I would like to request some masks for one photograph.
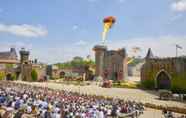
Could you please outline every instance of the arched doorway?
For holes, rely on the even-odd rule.
[[[6,76],[6,80],[9,80],[7,81],[12,80],[12,77],[10,73],[9,72]]]
[[[66,72],[62,71],[60,73],[60,78],[64,78],[65,77],[65,73]]]
[[[157,75],[156,80],[156,85],[157,89],[170,89],[171,87],[171,83],[170,76],[168,75],[169,74],[164,71],[160,71]]]

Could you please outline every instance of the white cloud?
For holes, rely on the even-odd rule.
[[[74,25],[72,28],[72,30],[77,30],[79,28],[78,25]]]
[[[175,21],[180,20],[183,16],[183,14],[176,14],[172,17],[171,17],[170,21],[167,23],[169,24]]]
[[[18,25],[10,25],[0,24],[0,32],[4,32],[12,34],[19,36],[30,37],[40,37],[45,36],[49,33],[48,32],[46,29],[39,25],[37,26],[30,25],[26,24]]]
[[[15,48],[17,52],[18,58],[20,55],[19,54],[19,50],[22,48],[26,48],[24,49],[29,50],[31,51],[33,46],[32,45],[32,44],[21,42],[10,42],[12,43],[8,42],[2,42],[4,43],[0,43],[0,52],[5,51],[9,51],[11,47],[12,48]]]
[[[30,50],[31,54],[30,57],[34,59],[34,58],[38,58],[41,62],[51,63],[68,61],[72,59],[74,56],[78,56],[85,57],[90,54],[93,60],[94,58],[94,51],[92,50],[95,45],[99,43],[100,42],[97,42],[91,41],[91,43],[87,42],[84,42],[87,40],[81,40],[74,44],[66,44],[60,45],[62,44],[57,44],[54,46],[50,46],[46,48],[40,47],[34,47],[34,45],[24,43],[24,42],[4,43],[0,43],[0,51],[5,50],[9,50],[10,47],[14,46],[18,49],[22,48],[20,47],[24,47],[29,50]],[[131,49],[134,47],[140,47],[142,51],[137,54],[134,56],[139,56],[139,55],[143,57],[146,55],[148,48],[152,48],[152,51],[155,56],[164,57],[174,57],[176,54],[175,48],[176,50],[175,44],[177,44],[183,47],[183,49],[178,51],[179,56],[180,55],[186,55],[186,36],[162,36],[158,37],[148,37],[132,38],[124,40],[108,40],[108,50],[113,49],[117,50],[119,48],[125,47],[129,56],[133,56],[134,54],[131,53]],[[48,55],[43,52],[46,52],[51,55]],[[76,45],[79,44],[81,45]]]
[[[175,44],[178,44],[183,47],[183,49],[178,51],[178,54],[181,55],[186,55],[186,36],[161,36],[159,37],[148,37],[134,38],[123,40],[108,40],[107,46],[108,48],[108,50],[114,49],[115,50],[125,47],[129,56],[134,56],[134,55],[135,54],[131,53],[131,49],[136,46],[141,48],[141,51],[135,55],[135,56],[139,56],[143,57],[146,56],[146,55],[148,48],[152,48],[153,53],[155,56],[164,57],[173,57],[176,55],[175,48]],[[85,42],[87,43],[80,46],[69,45],[65,45],[63,46],[59,45],[55,47],[44,49],[38,49],[31,53],[37,56],[41,61],[53,63],[58,62],[62,62],[71,60],[74,56],[78,56],[85,57],[90,54],[93,60],[95,52],[92,50],[95,45],[100,43],[98,42],[90,42],[92,43]],[[44,53],[42,53],[46,51],[50,53],[50,56],[49,56]],[[75,44],[78,44],[78,42],[84,42],[82,39]],[[34,53],[37,52],[37,54]]]
[[[88,43],[83,40],[79,40],[79,41],[74,44],[78,46],[86,45]]]
[[[70,61],[73,57],[78,56],[80,56],[84,58],[88,55],[92,55],[91,56],[94,60],[94,51],[93,53],[92,49],[94,45],[95,44],[92,44],[80,46],[69,45],[65,44],[65,45],[61,46],[63,45],[55,45],[55,47],[42,48],[42,47],[38,49],[37,47],[37,49],[33,48],[33,50],[31,52],[31,56],[32,58],[36,57],[41,61],[47,63],[52,63],[63,62]],[[42,52],[46,52],[50,54],[51,55],[45,55],[47,54]]]
[[[186,10],[186,0],[181,0],[177,1],[173,3],[172,4],[171,6],[172,10],[179,12],[185,12]]]
[[[164,57],[174,57],[175,55],[175,44],[178,44],[184,48],[181,50],[179,50],[179,55],[186,55],[186,36],[162,36],[160,37],[149,37],[135,38],[119,41],[109,41],[108,46],[111,49],[116,49],[124,47],[127,49],[127,52],[129,56],[132,56],[132,53],[130,52],[131,48],[135,46],[140,47],[142,51],[137,55],[139,55],[143,57],[146,55],[148,48],[152,48],[152,50],[155,56]]]
[[[22,42],[13,42],[15,43],[3,42],[5,43],[1,43],[0,46],[0,51],[4,51],[7,50],[12,47],[19,49],[23,48],[23,47],[27,49],[31,49],[32,45],[31,44],[27,44]]]

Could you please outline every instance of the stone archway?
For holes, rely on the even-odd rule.
[[[12,80],[12,76],[9,72],[6,76],[6,80],[9,80],[7,81]]]
[[[60,73],[60,78],[64,78],[65,77],[65,73],[66,72],[62,71]]]
[[[156,88],[159,89],[170,89],[171,87],[171,80],[170,75],[165,71],[163,70],[159,72],[156,77]]]

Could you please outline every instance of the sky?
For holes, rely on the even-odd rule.
[[[37,58],[40,61],[46,63],[53,63],[69,61],[75,56],[80,56],[85,57],[90,54],[93,59],[94,57],[94,53],[92,49],[95,45],[101,43],[101,36],[103,29],[102,19],[107,16],[112,16],[116,17],[116,22],[109,32],[108,32],[106,45],[111,49],[126,48],[127,52],[129,56],[139,56],[144,57],[147,52],[148,48],[152,48],[154,55],[161,57],[172,57],[176,55],[175,48],[176,44],[180,45],[183,49],[178,52],[179,55],[186,55],[186,0],[0,0],[0,51],[4,51],[9,50],[10,47],[15,47],[18,51],[23,47],[30,51],[31,55],[31,59]],[[136,54],[132,54],[132,47],[139,47],[142,49]]]

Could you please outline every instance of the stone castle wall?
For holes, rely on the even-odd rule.
[[[152,58],[146,59],[146,61],[144,65],[142,66],[141,73],[141,82],[149,81],[149,84],[152,83],[152,88],[156,88],[158,85],[157,86],[157,81],[159,81],[159,76],[162,71],[169,79],[171,84],[170,86],[172,87],[169,89],[176,91],[178,91],[177,90],[186,92],[186,57],[174,57],[172,58]]]
[[[123,80],[127,75],[127,56],[126,52],[124,48],[123,49],[115,50],[107,50],[107,47],[101,46],[95,46],[94,49],[95,53],[96,67],[96,76],[100,76],[105,79],[119,80]]]
[[[149,79],[153,79],[155,78],[157,73],[162,70],[164,70],[170,74],[170,75],[181,74],[185,72],[186,72],[186,58],[184,57],[176,57],[178,58],[174,57],[176,58],[157,58],[147,59],[145,64],[142,66],[141,73],[141,78],[142,80]]]

